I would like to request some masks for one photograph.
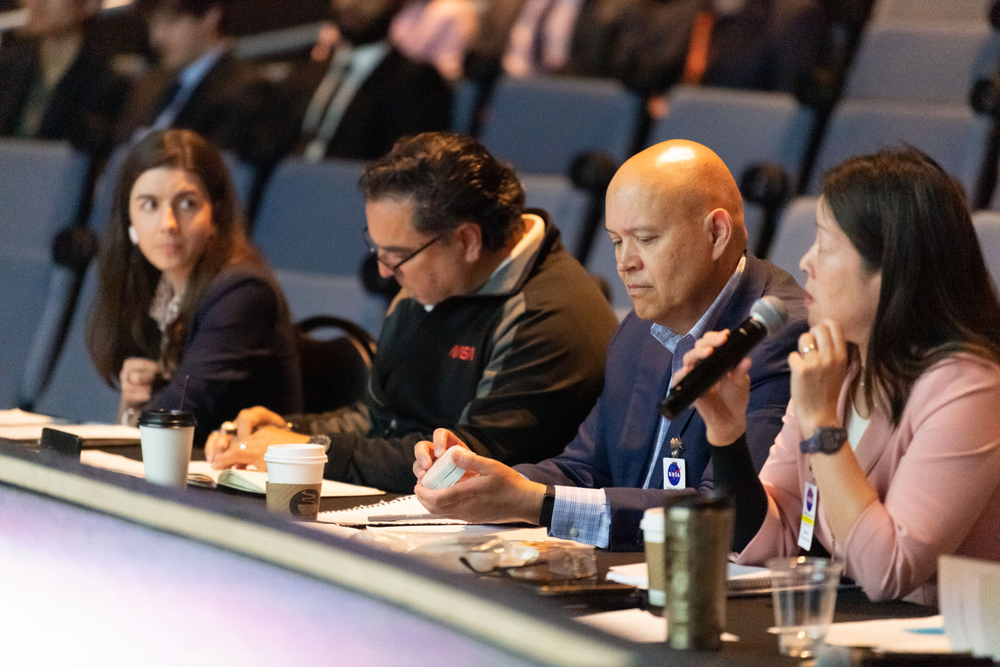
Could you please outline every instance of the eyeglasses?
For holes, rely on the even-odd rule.
[[[443,235],[436,236],[422,246],[411,252],[394,248],[380,248],[372,239],[366,226],[362,231],[362,236],[370,254],[374,255],[379,262],[394,274],[401,266],[415,257],[420,253],[442,238]],[[383,254],[390,258],[396,259],[395,263],[391,264],[383,258]]]

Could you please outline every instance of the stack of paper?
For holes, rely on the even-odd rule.
[[[961,652],[971,652],[976,656],[1000,660],[1000,563],[953,556],[942,555],[939,560],[939,601],[944,620],[944,625],[953,650]]]
[[[769,589],[771,584],[770,575],[768,568],[740,565],[733,563],[727,563],[727,570],[728,590],[733,591],[760,590]],[[648,589],[648,572],[646,562],[626,565],[612,566],[607,575],[608,580],[635,586],[642,589]]]

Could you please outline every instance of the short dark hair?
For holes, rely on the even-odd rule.
[[[410,199],[413,203],[413,224],[418,231],[429,234],[440,234],[451,230],[466,221],[476,222],[481,228],[484,247],[491,251],[501,250],[520,227],[524,204],[524,191],[512,168],[499,162],[478,142],[470,137],[441,132],[429,132],[398,140],[389,154],[366,165],[358,185],[367,201],[386,199]]]
[[[189,278],[178,316],[168,331],[163,360],[170,364],[179,362],[191,317],[212,280],[226,266],[240,262],[263,264],[263,260],[247,239],[245,220],[224,161],[217,148],[201,136],[189,130],[171,129],[151,132],[130,150],[118,173],[111,216],[100,250],[98,272],[98,290],[88,324],[87,347],[100,376],[114,387],[124,359],[133,356],[159,357],[161,349],[159,332],[147,314],[161,274],[128,238],[130,196],[135,182],[148,170],[163,167],[182,169],[197,177],[204,187],[211,204],[215,235]]]
[[[983,258],[961,186],[932,159],[912,146],[898,151],[888,151],[852,158],[830,171],[823,181],[823,194],[838,225],[844,231],[870,272],[881,270],[881,290],[865,363],[865,390],[869,406],[873,405],[875,383],[885,391],[890,403],[893,422],[897,425],[914,383],[930,366],[957,352],[968,352],[1000,362],[1000,302]]]
[[[194,16],[199,18],[204,16],[214,7],[220,7],[222,11],[222,19],[220,23],[220,32],[228,33],[228,3],[232,0],[135,0],[134,6],[142,17],[147,18],[152,14],[162,11],[174,14]]]

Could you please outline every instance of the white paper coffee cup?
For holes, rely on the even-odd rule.
[[[320,445],[310,444],[269,445],[264,459],[268,466],[267,503],[267,510],[301,520],[316,520],[318,514],[324,467],[327,460],[324,447]]]
[[[145,479],[151,483],[179,488],[185,488],[187,484],[188,468],[191,457],[196,419],[192,413],[186,411],[157,409],[144,411],[138,420]]]
[[[663,507],[656,507],[645,510],[640,526],[643,533],[647,563],[648,581],[648,600],[651,607],[663,608],[665,601],[666,567],[664,546],[665,530],[665,515]]]

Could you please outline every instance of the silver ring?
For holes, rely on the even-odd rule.
[[[800,356],[806,356],[810,352],[816,350],[816,345],[809,344],[799,350]]]
[[[247,448],[247,446],[245,442],[240,442],[239,447],[242,450],[246,450]]]

